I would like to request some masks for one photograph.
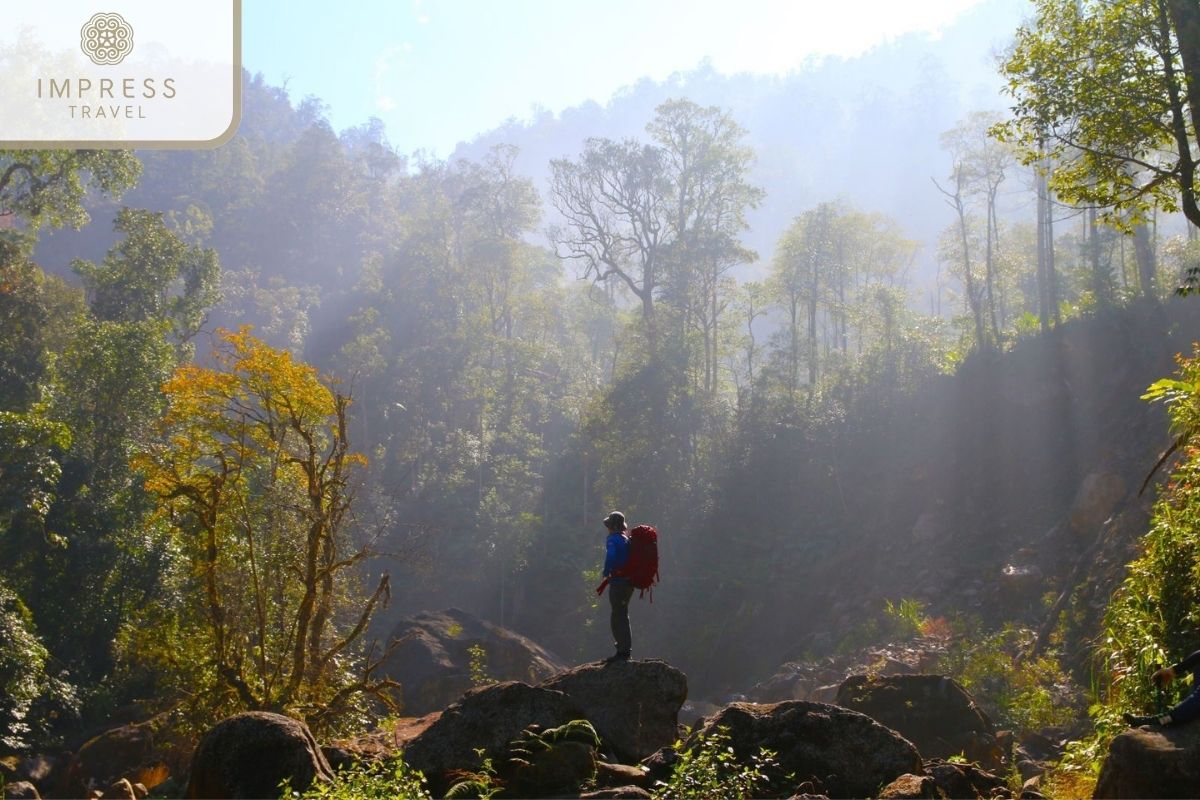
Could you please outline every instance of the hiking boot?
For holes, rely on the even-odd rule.
[[[622,661],[629,661],[631,656],[629,652],[618,652],[608,658],[603,660],[602,664],[610,664]]]
[[[1160,716],[1142,716],[1126,713],[1122,715],[1124,720],[1129,727],[1140,727],[1146,725],[1161,725]]]

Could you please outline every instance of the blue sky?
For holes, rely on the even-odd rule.
[[[815,54],[853,55],[907,31],[937,31],[980,0],[859,0],[855,3],[803,0],[793,2],[681,0],[351,0],[333,3],[310,0],[244,0],[244,61],[247,68],[280,85],[285,81],[294,99],[313,94],[328,102],[332,124],[339,130],[377,116],[385,122],[390,140],[404,153],[422,149],[444,158],[459,140],[467,140],[511,117],[527,118],[537,106],[557,112],[590,99],[603,103],[617,90],[644,77],[659,79],[694,68],[706,58],[721,72],[787,73]]]

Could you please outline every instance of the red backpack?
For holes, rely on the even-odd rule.
[[[614,571],[610,578],[618,577],[627,578],[634,587],[640,590],[640,597],[650,590],[652,603],[652,586],[659,581],[658,566],[657,530],[649,525],[638,525],[628,533],[629,551],[628,558],[624,566]],[[602,593],[610,580],[606,579],[597,589],[597,593]]]

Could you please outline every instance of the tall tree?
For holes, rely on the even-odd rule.
[[[0,217],[16,216],[33,228],[69,226],[79,228],[89,220],[84,202],[87,192],[93,189],[104,195],[118,197],[135,183],[141,171],[141,164],[129,150],[0,150]]]
[[[783,306],[787,316],[786,385],[792,393],[800,387],[800,365],[802,361],[807,365],[807,383],[814,386],[819,375],[820,352],[818,345],[819,310],[834,266],[834,223],[837,212],[833,203],[823,203],[796,218],[784,234],[777,249],[772,275],[774,293]]]
[[[1140,220],[1153,206],[1170,211],[1181,209],[1192,225],[1200,225],[1200,205],[1197,198],[1197,103],[1200,99],[1200,45],[1196,44],[1197,13],[1191,0],[1037,0],[1035,21],[1019,29],[1014,47],[1002,66],[1014,104],[1014,120],[996,127],[997,135],[1020,146],[1026,164],[1049,158],[1050,188],[1067,203],[1105,208],[1108,221],[1121,226]]]
[[[660,148],[630,140],[619,142],[604,139],[588,139],[578,160],[559,159],[551,162],[551,202],[564,222],[551,228],[551,239],[560,257],[579,261],[583,266],[583,276],[601,282],[618,281],[640,301],[642,318],[651,354],[658,352],[658,323],[655,304],[660,290],[666,245],[670,234],[665,195],[668,188],[663,179],[663,154]]]
[[[663,152],[666,216],[671,233],[666,269],[667,297],[676,308],[684,331],[694,327],[700,334],[703,345],[702,367],[699,371],[701,389],[711,395],[716,391],[720,316],[731,299],[731,283],[723,278],[732,267],[753,261],[758,256],[740,243],[739,237],[748,226],[745,214],[760,204],[765,192],[749,183],[747,175],[755,157],[753,150],[742,143],[747,132],[727,113],[716,107],[702,107],[688,100],[670,100],[660,105],[646,129]]]
[[[368,555],[352,543],[349,531],[354,469],[366,460],[350,451],[347,433],[348,398],[330,389],[312,368],[242,332],[221,334],[211,367],[184,365],[164,387],[170,405],[160,427],[161,438],[135,459],[149,489],[159,497],[159,511],[191,568],[178,587],[183,604],[147,615],[164,629],[139,637],[166,665],[182,663],[162,648],[187,646],[196,661],[174,669],[175,689],[195,680],[197,718],[238,708],[299,712],[315,722],[328,722],[346,711],[357,693],[372,692],[386,698],[390,682],[373,678],[375,662],[364,657],[357,644],[374,610],[390,590],[386,574],[371,593],[360,594],[351,569]],[[170,630],[184,638],[171,641]]]
[[[77,259],[72,266],[83,280],[93,312],[99,320],[115,322],[153,320],[168,324],[177,342],[184,344],[200,330],[207,312],[219,299],[220,266],[215,250],[187,244],[179,234],[169,228],[160,212],[124,208],[117,215],[113,229],[125,236],[107,255],[100,265]]]

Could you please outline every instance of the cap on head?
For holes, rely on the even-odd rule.
[[[611,529],[624,530],[626,526],[624,515],[618,511],[612,511],[603,521],[604,524]]]

